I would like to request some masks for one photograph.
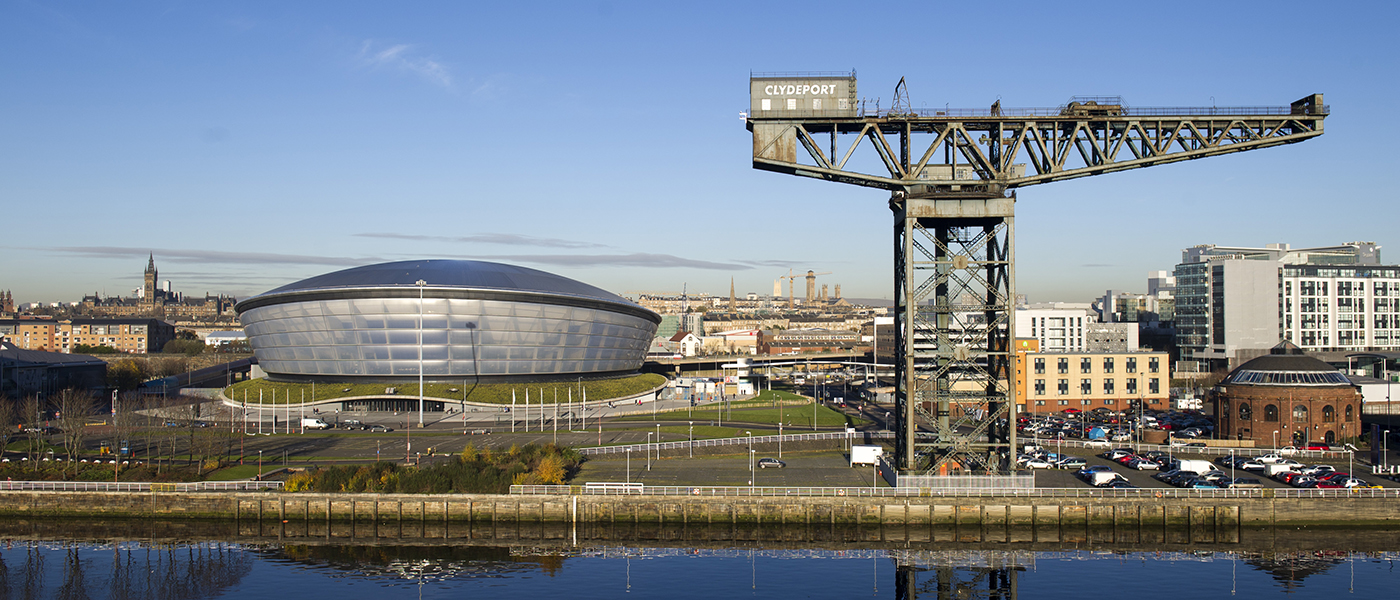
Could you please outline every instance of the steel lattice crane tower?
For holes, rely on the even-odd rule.
[[[751,104],[744,121],[753,138],[753,168],[887,190],[894,223],[896,362],[896,467],[903,473],[1007,473],[1013,469],[1015,452],[1014,253],[1014,209],[1016,188],[1299,142],[1321,135],[1328,110],[1320,93],[1280,107],[1130,108],[1118,97],[1077,97],[1056,108],[1003,109],[998,101],[988,109],[912,110],[901,78],[891,109],[869,108],[857,101],[855,73],[751,73]]]

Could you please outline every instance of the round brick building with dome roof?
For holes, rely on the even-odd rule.
[[[1259,444],[1302,446],[1310,442],[1320,442],[1332,445],[1361,434],[1360,424],[1362,397],[1357,387],[1341,372],[1321,360],[1307,356],[1295,344],[1285,341],[1271,349],[1269,354],[1247,361],[1229,373],[1212,392],[1217,421],[1217,437],[1224,439],[1252,440]]]

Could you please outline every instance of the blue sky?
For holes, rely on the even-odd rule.
[[[1281,105],[1320,92],[1332,108],[1324,136],[1303,144],[1022,189],[1017,207],[1018,290],[1034,300],[1085,301],[1109,288],[1144,291],[1147,271],[1170,268],[1194,244],[1314,246],[1364,239],[1382,244],[1386,262],[1400,262],[1395,191],[1383,183],[1392,171],[1398,49],[1393,30],[1399,10],[1392,3],[1189,2],[1068,11],[1063,3],[674,3],[30,2],[0,1],[0,284],[21,302],[74,300],[94,291],[125,294],[138,285],[149,251],[177,291],[248,296],[306,277],[359,264],[417,258],[477,258],[540,268],[619,292],[682,289],[726,295],[731,276],[740,292],[770,293],[776,276],[811,268],[851,297],[891,297],[891,226],[886,192],[755,171],[743,122],[750,71],[857,71],[860,97],[888,103],[896,81],[905,76],[914,107],[1056,106],[1073,95],[1118,94],[1137,106]]]

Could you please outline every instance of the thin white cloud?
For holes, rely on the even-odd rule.
[[[452,87],[452,77],[446,65],[432,58],[416,54],[412,45],[400,44],[384,46],[372,40],[367,40],[362,43],[358,58],[361,64],[373,68],[386,68],[415,75],[442,87]]]
[[[587,248],[606,248],[603,244],[554,238],[548,238],[506,233],[482,233],[463,236],[442,236],[387,233],[358,233],[356,237],[364,237],[413,241],[426,241],[464,243],[480,243],[504,245],[547,247],[572,249]]]
[[[383,259],[372,257],[355,258],[249,252],[231,252],[202,250],[90,246],[74,247],[51,247],[46,250],[87,258],[116,259],[145,258],[153,254],[159,260],[177,263],[212,264],[265,265],[276,264],[303,265],[356,266],[383,262]]]
[[[712,270],[749,270],[754,268],[748,265],[733,263],[723,263],[685,258],[667,254],[640,253],[628,254],[598,254],[590,255],[580,254],[558,255],[491,255],[470,257],[475,259],[496,260],[532,264],[574,267],[627,267],[650,268],[688,268]]]

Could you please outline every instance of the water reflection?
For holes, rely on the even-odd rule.
[[[97,544],[63,541],[6,541],[0,553],[0,598],[43,598],[198,599],[219,597],[238,584],[251,570],[256,558],[240,546],[216,542],[186,544],[145,544],[136,542]]]
[[[1358,595],[1385,596],[1391,582],[1389,563],[1400,555],[1396,531],[1335,529],[1243,530],[1229,541],[1192,535],[1154,535],[1148,544],[1137,531],[1082,532],[1050,542],[1038,533],[990,536],[1028,540],[988,542],[989,536],[926,529],[915,534],[902,527],[750,528],[669,527],[621,530],[614,528],[557,529],[539,525],[406,530],[400,528],[293,531],[279,527],[269,530],[219,522],[76,521],[11,520],[0,523],[0,598],[158,598],[170,600],[246,596],[364,596],[359,584],[372,584],[378,597],[556,597],[613,597],[624,594],[664,598],[885,596],[900,599],[1012,599],[1024,592],[1036,597],[1079,598],[1087,582],[1118,595],[1158,596],[1166,589],[1191,590],[1191,597],[1258,596],[1262,592],[1328,597],[1354,589]]]
[[[399,581],[430,582],[475,579],[503,579],[536,572],[552,576],[561,568],[566,556],[554,554],[534,555],[521,553],[521,549],[501,547],[401,546],[325,546],[287,545],[261,548],[256,552],[266,559],[315,568],[332,577],[356,577]]]

